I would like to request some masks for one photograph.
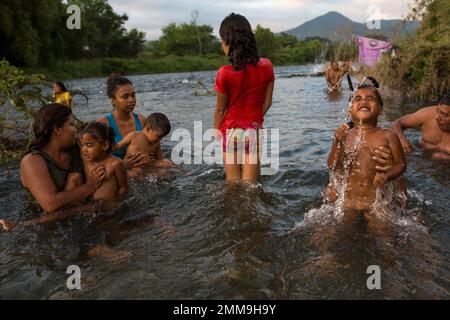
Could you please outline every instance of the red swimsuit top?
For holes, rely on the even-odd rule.
[[[262,127],[263,121],[263,106],[268,85],[274,81],[274,73],[273,66],[270,60],[266,58],[261,58],[255,66],[248,64],[243,71],[234,71],[232,65],[223,66],[218,71],[214,88],[218,92],[227,95],[228,99],[227,111],[220,127],[220,131],[225,135],[227,129],[236,128],[253,128]]]

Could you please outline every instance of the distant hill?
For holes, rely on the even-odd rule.
[[[421,24],[418,22],[409,22],[404,25],[402,20],[381,20],[381,30],[372,30],[368,29],[365,23],[361,23],[355,22],[337,12],[328,12],[328,13],[306,22],[295,28],[283,32],[303,40],[307,38],[316,37],[326,38],[332,41],[342,41],[349,40],[353,34],[358,35],[376,34],[385,36],[391,38],[395,35],[408,33],[413,31]]]

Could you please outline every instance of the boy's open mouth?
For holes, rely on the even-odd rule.
[[[371,111],[370,107],[366,106],[362,106],[358,108],[358,112],[371,112]]]

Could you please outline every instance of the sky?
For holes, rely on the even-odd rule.
[[[110,4],[118,14],[127,14],[129,18],[126,24],[127,29],[135,28],[146,33],[146,39],[151,40],[158,39],[161,35],[161,29],[170,23],[189,23],[192,19],[192,12],[198,11],[197,24],[207,24],[214,27],[214,32],[218,35],[218,28],[223,18],[232,12],[238,13],[246,16],[254,28],[259,24],[276,32],[282,32],[296,27],[307,21],[331,11],[336,11],[357,22],[363,22],[370,16],[373,5],[379,8],[381,19],[402,19],[409,13],[409,7],[413,0],[183,0],[109,0]]]

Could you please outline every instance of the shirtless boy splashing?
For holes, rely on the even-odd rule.
[[[404,153],[398,137],[392,130],[378,127],[378,118],[382,110],[383,102],[378,90],[378,84],[375,79],[371,78],[373,85],[364,84],[357,87],[351,97],[350,112],[355,126],[351,129],[347,123],[338,128],[334,136],[332,148],[328,160],[328,165],[336,179],[328,187],[326,191],[328,200],[332,202],[336,201],[338,197],[337,190],[339,185],[343,185],[346,179],[346,189],[344,193],[344,220],[358,213],[363,213],[366,218],[373,207],[376,196],[376,189],[381,188],[388,182],[397,179],[406,171],[406,165]],[[378,167],[372,156],[378,147],[384,147],[390,149],[392,156],[392,166],[386,167]]]

